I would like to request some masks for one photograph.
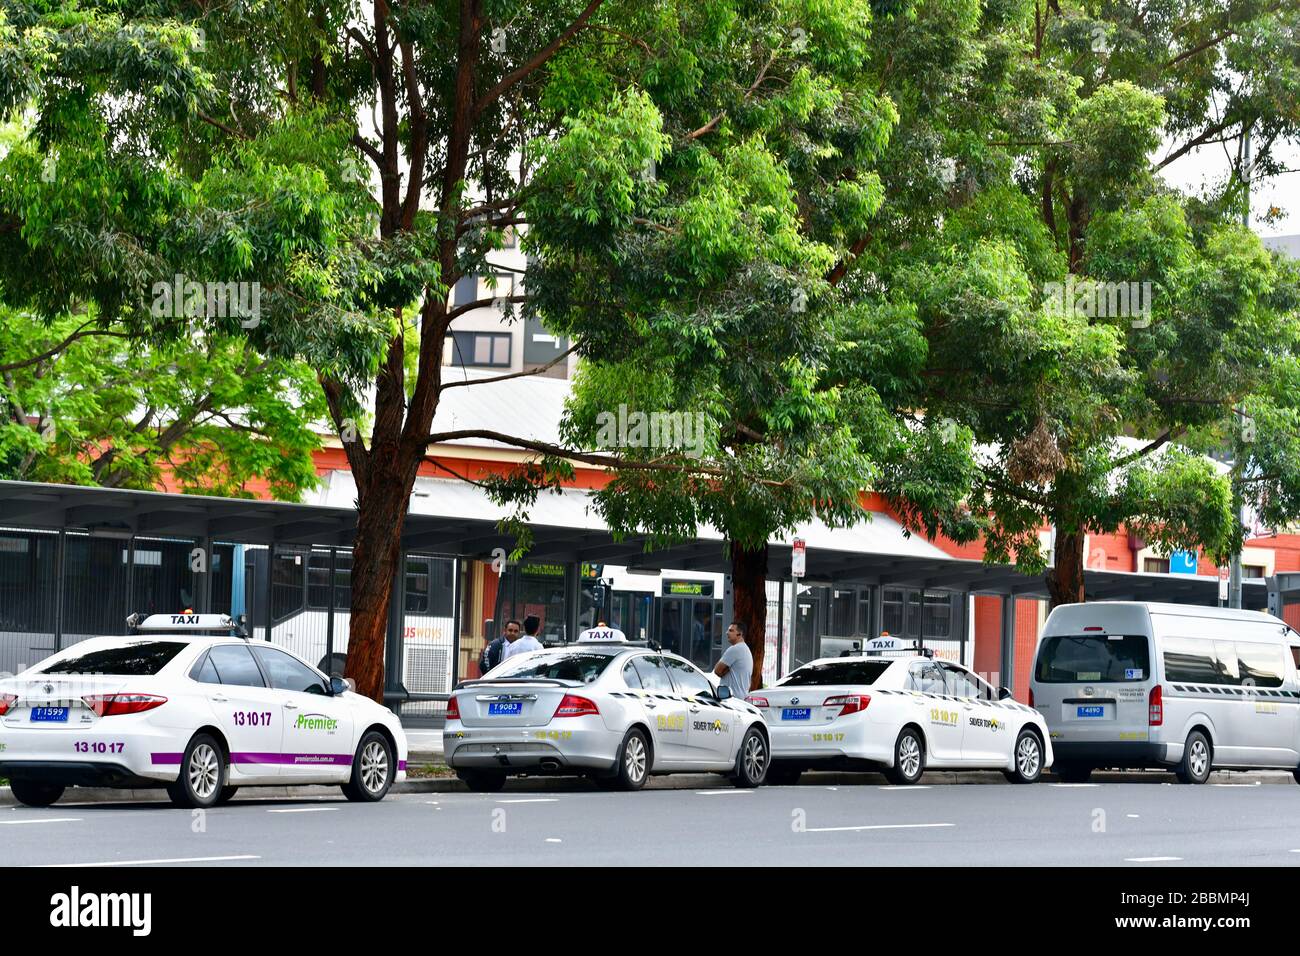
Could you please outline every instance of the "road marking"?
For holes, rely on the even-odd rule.
[[[226,856],[198,857],[194,858],[177,858],[142,860],[114,861],[87,863],[53,864],[42,865],[38,868],[109,867],[166,864],[231,861],[238,861],[257,860],[262,858],[256,855],[230,855]]]
[[[1140,818],[1138,814],[1127,814],[1127,817],[1132,819],[1136,819]]]
[[[937,828],[949,828],[957,826],[952,823],[923,823],[921,824],[900,824],[833,827],[807,828],[805,832],[836,832],[902,829]]]
[[[1048,786],[1060,788],[1092,788],[1099,787],[1101,784],[1089,783],[1052,783]]]
[[[1300,853],[1300,849],[1292,849],[1288,852],[1295,853]]]
[[[558,838],[547,838],[545,842],[550,843],[558,844],[562,842],[562,840]]]
[[[715,795],[749,795],[755,791],[748,789],[732,789],[730,790],[710,790],[694,791],[698,795],[704,795],[708,796]]]
[[[30,819],[7,820],[0,821],[0,825],[52,824],[57,823],[82,822],[83,818],[34,818]]]
[[[496,802],[504,804],[517,804],[540,803],[545,803],[558,802],[558,798],[520,798],[518,799],[498,799]]]
[[[269,809],[267,813],[295,813],[318,812],[328,812],[337,810],[337,807],[307,807],[305,808],[293,808]]]
[[[883,791],[909,791],[930,789],[931,785],[881,785],[877,789]]]
[[[1215,783],[1211,786],[1222,787],[1256,787],[1261,785],[1261,781],[1254,781],[1256,782],[1244,783]]]
[[[1168,856],[1154,856],[1150,857],[1125,858],[1125,862],[1141,863],[1160,862],[1169,862],[1182,861],[1183,858]]]

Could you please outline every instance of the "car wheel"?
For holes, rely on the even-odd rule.
[[[1053,766],[1052,773],[1062,781],[1068,783],[1087,783],[1094,768],[1085,765],[1056,762]]]
[[[770,764],[765,781],[766,785],[789,786],[796,785],[802,774],[803,768],[796,766],[783,765],[775,762]]]
[[[215,738],[205,733],[195,734],[188,745],[183,756],[178,780],[166,788],[172,802],[178,806],[193,809],[206,809],[214,806],[218,803],[227,778],[227,767],[222,747]]]
[[[507,775],[503,772],[488,770],[466,770],[457,773],[461,780],[465,782],[469,789],[474,792],[488,793],[499,792],[504,786]]]
[[[40,808],[49,806],[55,803],[65,792],[64,786],[27,780],[11,780],[10,785],[14,798],[19,802],[27,806]]]
[[[1204,733],[1195,729],[1189,734],[1184,749],[1183,759],[1175,770],[1176,777],[1182,784],[1203,784],[1207,781],[1212,769],[1212,748],[1208,739]]]
[[[1014,770],[1004,771],[1008,779],[1017,784],[1027,784],[1037,782],[1043,771],[1043,745],[1037,734],[1026,728],[1021,731],[1014,748]]]
[[[392,748],[387,738],[381,733],[372,729],[363,736],[353,760],[351,778],[342,788],[347,799],[356,802],[377,802],[383,799],[392,785],[394,776],[393,769],[395,764]]]
[[[913,728],[908,727],[903,729],[896,741],[893,766],[886,769],[885,775],[894,785],[912,785],[919,781],[925,769],[925,754],[924,745],[919,733]]]
[[[619,748],[617,759],[617,770],[613,781],[618,790],[633,791],[643,788],[651,771],[651,751],[645,734],[637,728],[632,728],[626,734]]]
[[[226,785],[221,791],[217,801],[217,805],[223,805],[229,802],[236,795],[240,788],[237,786]]]
[[[768,743],[762,732],[754,727],[750,727],[743,738],[737,758],[736,768],[731,780],[735,786],[743,788],[754,788],[763,784],[767,775],[770,753]]]

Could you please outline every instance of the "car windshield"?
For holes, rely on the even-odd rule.
[[[616,654],[596,651],[560,651],[556,652],[537,652],[504,662],[488,673],[488,679],[516,679],[539,678],[590,683],[599,678]]]
[[[1040,648],[1036,673],[1037,680],[1044,683],[1085,682],[1137,682],[1146,680],[1151,676],[1147,638],[1142,636],[1096,635],[1063,635],[1046,638]]]
[[[91,649],[65,657],[41,669],[38,673],[53,675],[58,674],[99,674],[119,676],[154,676],[187,645],[181,641],[139,641],[123,645]]]
[[[840,685],[872,685],[891,664],[891,660],[848,660],[805,665],[794,672],[781,682],[781,686]]]

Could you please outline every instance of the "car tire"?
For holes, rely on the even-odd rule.
[[[347,799],[354,802],[377,802],[383,799],[391,787],[395,776],[395,761],[392,746],[383,734],[375,730],[369,730],[362,738],[353,759],[351,779],[341,787]]]
[[[1293,776],[1296,782],[1300,785],[1300,769],[1294,769],[1293,772]]]
[[[1087,783],[1094,769],[1088,765],[1056,762],[1052,768],[1052,773],[1063,782],[1070,783]]]
[[[217,805],[223,805],[229,803],[232,798],[236,795],[240,788],[237,786],[228,785],[223,787],[218,798]]]
[[[467,770],[458,772],[459,777],[471,791],[482,793],[493,793],[501,791],[506,781],[506,776],[504,772],[489,770]]]
[[[200,732],[191,739],[183,754],[179,776],[176,782],[167,786],[167,792],[172,802],[178,806],[189,809],[208,809],[217,805],[228,778],[227,760],[221,744],[211,735]]]
[[[885,770],[885,775],[893,785],[915,785],[921,778],[925,769],[925,752],[924,743],[918,730],[907,726],[900,732],[895,744],[893,765]]]
[[[762,732],[752,725],[744,735],[737,755],[735,768],[731,778],[734,785],[740,788],[757,788],[765,782],[770,761],[770,747]]]
[[[1189,784],[1204,784],[1208,779],[1212,770],[1213,751],[1209,739],[1202,731],[1194,730],[1189,734],[1185,744],[1183,757],[1175,770],[1175,776],[1180,783]]]
[[[1015,784],[1028,784],[1037,782],[1043,773],[1044,755],[1043,743],[1037,734],[1028,728],[1023,728],[1017,738],[1013,753],[1014,769],[1005,771],[1006,778]]]
[[[652,768],[652,752],[647,738],[644,732],[635,727],[628,730],[617,752],[615,776],[612,778],[615,789],[626,791],[634,791],[642,789],[647,781]]]
[[[60,785],[28,780],[10,780],[12,794],[17,801],[28,807],[41,808],[52,806],[64,793],[66,788]]]
[[[769,786],[793,786],[797,784],[803,772],[803,767],[784,765],[774,762],[769,765],[766,777],[765,784]]]

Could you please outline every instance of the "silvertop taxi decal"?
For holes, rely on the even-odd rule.
[[[1006,723],[995,719],[972,717],[969,720],[970,726],[987,728],[997,732],[1006,728]]]
[[[711,731],[716,734],[720,734],[728,730],[728,725],[721,720],[705,721],[697,720],[693,722],[693,729],[699,731]]]

